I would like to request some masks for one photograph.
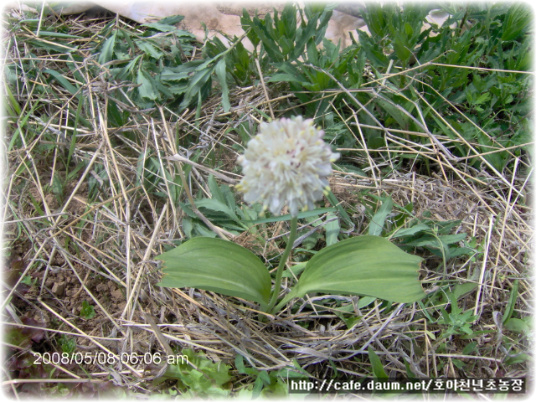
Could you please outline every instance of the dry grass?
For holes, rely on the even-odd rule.
[[[166,289],[155,286],[161,274],[154,257],[185,236],[182,224],[185,212],[172,201],[177,184],[164,178],[157,189],[168,197],[157,197],[138,178],[139,155],[153,155],[169,176],[185,178],[181,200],[186,203],[200,193],[210,197],[206,178],[216,170],[218,182],[230,184],[240,178],[233,145],[242,143],[235,129],[243,121],[260,122],[262,113],[276,115],[290,106],[294,95],[272,86],[243,88],[232,93],[230,113],[223,113],[217,93],[204,104],[199,116],[195,110],[178,114],[164,106],[156,110],[136,110],[135,105],[118,105],[120,109],[133,111],[126,126],[112,129],[105,105],[112,101],[102,89],[103,81],[89,76],[86,63],[96,62],[71,62],[88,80],[83,85],[91,129],[79,129],[72,149],[73,126],[69,123],[78,100],[53,82],[23,80],[13,91],[23,113],[7,118],[6,142],[10,141],[17,131],[23,146],[10,150],[5,184],[4,235],[8,258],[2,310],[5,333],[15,329],[41,336],[38,352],[58,350],[61,335],[77,340],[75,352],[104,353],[108,355],[156,353],[177,354],[183,347],[203,351],[213,360],[232,364],[237,353],[258,370],[274,370],[298,364],[318,379],[338,374],[350,378],[369,376],[371,371],[366,349],[372,345],[390,374],[405,376],[407,367],[418,377],[515,377],[528,375],[526,363],[504,364],[513,351],[528,351],[527,338],[502,328],[500,312],[507,306],[515,278],[519,280],[519,291],[514,310],[520,318],[529,315],[533,291],[528,276],[529,249],[533,238],[528,200],[531,167],[526,160],[513,156],[513,170],[501,173],[486,166],[479,172],[445,150],[454,140],[422,132],[410,134],[430,138],[427,145],[414,143],[378,122],[377,129],[386,132],[387,145],[430,161],[432,175],[416,174],[416,166],[386,175],[381,168],[394,164],[383,152],[369,150],[362,138],[356,138],[356,148],[345,150],[348,160],[364,168],[367,177],[337,171],[332,180],[332,190],[347,210],[354,212],[354,235],[364,232],[369,222],[361,213],[364,200],[371,200],[370,195],[390,195],[398,205],[413,203],[416,218],[427,212],[436,221],[461,220],[458,232],[467,232],[481,247],[480,257],[452,259],[444,269],[435,269],[439,261],[429,254],[421,272],[427,293],[447,283],[477,283],[476,288],[458,301],[463,311],[473,309],[478,317],[472,326],[475,336],[470,340],[440,336],[444,328],[427,320],[420,304],[389,306],[378,300],[359,309],[359,297],[329,296],[341,306],[351,306],[359,319],[349,328],[322,295],[294,301],[287,309],[263,322],[253,304],[195,289]],[[150,382],[164,372],[159,368],[116,363],[85,366],[56,364],[56,373],[47,380],[12,376],[25,370],[4,371],[4,390],[13,395],[33,394],[40,386],[76,383],[82,391],[96,392],[90,385],[104,383],[141,393],[157,392],[165,386]],[[36,50],[27,45],[32,32],[11,33],[6,62],[18,64]],[[270,259],[282,251],[273,238],[287,231],[285,222],[262,227],[266,247],[258,253]],[[98,32],[107,21],[76,18],[69,21],[71,33],[89,29]],[[232,239],[233,234],[209,221],[198,209],[193,211],[219,236]],[[50,55],[39,57],[40,67],[53,69],[67,60]],[[65,180],[65,153],[72,152],[72,166],[83,165],[75,175]],[[84,300],[95,307],[95,317],[85,318],[79,314]],[[30,350],[23,345],[15,345],[5,340],[15,355]],[[255,247],[255,242],[244,233],[234,240]],[[472,354],[463,354],[464,347],[473,340],[478,345]],[[189,163],[186,156],[201,151],[197,164]],[[55,176],[66,181],[63,189],[55,191]],[[385,81],[371,83],[375,89],[390,90]],[[347,125],[362,127],[355,114]],[[38,86],[57,97],[39,95]],[[96,180],[96,190],[89,190],[89,178]],[[485,160],[478,152],[472,157]],[[184,159],[171,158],[179,153]],[[435,319],[438,313],[428,309]]]

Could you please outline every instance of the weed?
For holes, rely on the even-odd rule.
[[[196,352],[191,349],[186,349],[181,351],[182,355],[187,356],[186,360],[169,365],[165,373],[155,383],[159,383],[166,380],[171,380],[178,381],[178,389],[183,397],[222,397],[229,396],[230,392],[228,384],[231,379],[230,370],[230,366],[221,362],[215,363],[211,360],[202,352]]]
[[[92,319],[95,315],[95,311],[93,306],[89,304],[86,300],[84,300],[81,307],[80,314],[81,317],[88,320]]]

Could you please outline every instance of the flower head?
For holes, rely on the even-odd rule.
[[[323,130],[315,128],[311,119],[304,120],[301,116],[290,119],[284,118],[268,123],[261,123],[259,134],[248,142],[244,155],[240,156],[238,160],[242,167],[244,176],[237,188],[244,193],[244,200],[249,203],[260,202],[274,214],[279,214],[284,205],[288,205],[292,216],[296,216],[299,210],[314,208],[314,202],[321,199],[324,191],[329,189],[328,177],[332,172],[331,163],[338,158],[339,154],[332,152],[329,146],[322,139],[324,134]]]

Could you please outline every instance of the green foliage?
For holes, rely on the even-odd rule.
[[[528,336],[531,330],[531,321],[529,317],[521,318],[517,318],[515,312],[515,305],[517,301],[518,295],[519,281],[515,280],[513,283],[512,288],[509,299],[502,318],[502,323],[506,329],[518,333]]]
[[[386,197],[382,202],[381,206],[372,218],[369,225],[368,234],[375,236],[380,236],[387,218],[391,213],[393,206],[393,201],[391,197]]]
[[[418,270],[422,258],[407,254],[384,238],[373,236],[360,236],[344,240],[325,248],[317,253],[308,263],[297,284],[285,299],[293,297],[301,297],[308,293],[317,292],[341,294],[356,294],[375,297],[390,301],[403,302],[412,302],[424,298],[424,294],[418,280]]]
[[[190,240],[176,248],[161,255],[157,258],[163,260],[165,268],[163,278],[159,285],[169,287],[196,287],[250,300],[264,305],[268,303],[270,292],[270,276],[264,264],[250,251],[236,244],[219,239],[206,238],[199,237]]]
[[[503,312],[501,323],[498,323],[501,336],[503,332],[507,334],[504,339],[503,344],[508,351],[507,355],[503,362],[507,365],[511,365],[528,362],[531,358],[524,350],[521,346],[522,340],[530,337],[533,332],[533,328],[532,317],[528,316],[521,317],[519,313],[516,311],[515,306],[518,300],[519,280],[513,281],[508,302]],[[507,335],[512,334],[512,336]]]
[[[213,175],[208,177],[208,186],[211,193],[211,197],[203,197],[195,200],[195,205],[210,221],[234,234],[238,234],[249,229],[255,234],[255,229],[249,224],[257,218],[261,211],[259,207],[249,207],[245,205],[238,205],[235,198],[236,196],[231,190],[229,186],[224,184],[218,184]],[[180,205],[188,216],[185,229],[188,238],[201,235],[206,235],[208,229],[204,225],[198,218],[189,205],[185,203],[180,203]]]
[[[255,45],[260,44],[260,56],[266,53],[272,62],[294,61],[302,56],[306,47],[320,45],[327,29],[327,25],[332,14],[333,6],[325,6],[306,4],[303,10],[297,10],[295,6],[288,4],[284,8],[280,15],[275,9],[272,18],[271,14],[267,14],[264,20],[260,20],[256,15],[253,20],[245,9],[241,21],[249,39]],[[302,22],[298,22],[297,13],[299,13]]]
[[[417,45],[430,30],[427,32],[421,33],[425,18],[433,6],[425,6],[418,4],[406,4],[403,11],[394,3],[391,3],[381,6],[377,4],[368,4],[363,16],[368,28],[370,35],[358,30],[359,39],[369,58],[374,64],[387,66],[390,60],[400,61],[404,69],[408,66],[411,57]]]
[[[442,221],[426,218],[431,214],[426,210],[419,219],[413,215],[413,205],[410,203],[404,206],[396,205],[389,195],[379,197],[368,193],[366,198],[362,198],[366,208],[366,214],[371,217],[367,234],[377,236],[384,235],[393,240],[405,251],[416,252],[420,250],[424,250],[442,259],[444,267],[448,261],[457,257],[466,256],[474,257],[478,254],[473,239],[467,240],[467,233],[458,233],[461,224],[460,220]],[[373,201],[368,200],[369,196]]]
[[[228,185],[218,183],[212,174],[206,181],[212,197],[205,197],[201,195],[194,201],[196,206],[214,224],[225,229],[231,233],[237,235],[247,230],[254,235],[258,232],[257,225],[290,220],[290,215],[264,217],[261,205],[248,205],[237,202],[236,195]],[[209,237],[215,237],[214,233],[207,228],[194,212],[189,204],[178,201],[179,205],[187,216],[183,218],[183,228],[187,238],[202,236]],[[318,208],[310,211],[305,211],[298,214],[298,218],[313,221],[317,220],[320,214],[334,212],[335,208]],[[334,242],[337,229],[336,217],[331,216],[332,221],[325,228],[331,232],[329,242]]]
[[[89,320],[95,317],[95,311],[93,306],[89,304],[85,299],[82,303],[82,304],[80,312],[80,316],[85,319]]]
[[[187,398],[221,398],[229,396],[230,390],[227,385],[231,379],[230,370],[230,366],[221,362],[216,363],[211,360],[202,352],[196,352],[191,349],[185,349],[180,352],[188,358],[174,364],[170,364],[164,374],[156,381],[161,382],[167,380],[178,380],[181,396]]]
[[[407,228],[400,229],[393,233],[391,238],[398,238],[401,240],[400,245],[407,249],[423,248],[435,255],[442,258],[444,263],[449,260],[456,257],[476,254],[473,248],[459,245],[467,238],[467,233],[459,233],[451,234],[452,231],[457,231],[462,221],[455,220],[451,221],[440,221],[428,219],[420,219],[418,220],[413,220]]]
[[[173,26],[183,17],[169,17],[157,23],[142,25],[143,32],[110,23],[100,36],[100,45],[93,50],[98,63],[89,64],[95,76],[104,74],[109,82],[131,82],[128,90],[110,89],[113,99],[145,109],[164,103],[179,110],[199,106],[211,93],[217,80],[224,112],[230,110],[233,87],[257,85],[259,73],[253,60],[258,59],[267,83],[284,83],[297,99],[296,107],[323,120],[328,140],[344,148],[355,147],[355,139],[363,135],[370,149],[380,149],[386,145],[381,131],[363,127],[360,133],[346,123],[354,112],[362,125],[378,125],[412,131],[423,131],[424,124],[432,135],[443,135],[455,140],[447,146],[456,156],[465,157],[477,168],[486,167],[502,172],[515,157],[523,156],[530,141],[530,91],[532,80],[530,73],[531,51],[529,36],[531,13],[524,4],[468,5],[444,5],[451,17],[440,27],[433,25],[422,32],[426,16],[434,6],[405,4],[403,12],[395,3],[383,5],[368,4],[362,15],[369,27],[370,34],[357,31],[360,40],[343,50],[324,38],[332,6],[308,5],[301,11],[290,5],[264,19],[244,13],[241,21],[249,39],[256,47],[252,55],[240,42],[234,41],[229,48],[216,38],[206,42],[200,58],[191,60],[194,36]],[[72,64],[67,67],[76,79],[67,81],[64,71],[51,69],[40,70],[37,61],[28,60],[23,67],[26,77],[33,80],[42,74],[85,104],[79,83],[85,80]],[[81,37],[41,27],[40,36],[52,38],[58,42],[31,40],[37,48],[56,53],[62,52],[80,62],[76,44]],[[130,112],[118,108],[115,101],[108,102],[109,121],[119,126],[127,121]],[[9,83],[16,86],[17,66],[8,65],[6,76]],[[380,87],[368,84],[370,73],[379,79],[394,72]],[[428,144],[428,137],[407,135],[404,139]],[[9,114],[20,109],[8,95]],[[37,25],[29,20],[21,24],[36,31]],[[400,153],[400,163],[415,156]],[[397,155],[395,146],[390,148],[392,157]],[[461,137],[473,146],[457,140]],[[48,89],[38,89],[48,95]]]
[[[301,297],[310,292],[357,294],[372,296],[396,302],[413,302],[425,296],[418,280],[418,270],[421,258],[407,254],[384,238],[373,236],[360,236],[335,243],[317,253],[308,263],[296,286],[292,290],[280,303],[276,311],[283,307],[292,298]],[[157,257],[164,261],[164,276],[159,285],[169,287],[196,287],[250,300],[261,304],[261,308],[265,308],[270,294],[271,281],[267,270],[259,259],[248,250],[236,244],[218,239],[204,238],[195,238]],[[272,293],[278,294],[280,289],[274,289]]]
[[[447,338],[451,337],[453,335],[472,335],[473,331],[471,325],[477,318],[470,309],[465,311],[461,310],[458,304],[458,299],[461,293],[455,291],[461,288],[459,287],[452,291],[447,291],[445,294],[450,304],[450,313],[444,308],[440,308],[441,318],[436,322],[439,324],[444,325],[448,328],[442,332],[442,337]],[[472,289],[476,288],[476,284],[468,283]]]
[[[378,75],[385,74],[391,62],[404,68],[424,66],[415,70],[416,81],[408,80],[414,73],[401,74],[388,80],[397,90],[382,95],[385,99],[397,103],[398,94],[405,96],[406,101],[401,99],[405,109],[411,112],[413,108],[407,100],[419,104],[431,132],[444,134],[456,140],[460,136],[474,144],[474,152],[463,143],[454,144],[455,155],[464,156],[475,155],[475,151],[485,153],[485,162],[499,171],[503,170],[512,157],[512,153],[496,149],[528,143],[530,102],[528,96],[532,82],[530,75],[519,72],[530,71],[531,52],[528,31],[530,24],[530,10],[524,5],[457,5],[446,9],[452,14],[442,27],[433,26],[420,34],[420,29],[430,8],[420,5],[404,7],[403,13],[394,3],[382,6],[369,4],[363,18],[368,24],[371,35],[359,32],[360,44]],[[385,118],[392,117],[394,122],[402,123],[396,109],[384,108]],[[478,158],[472,158],[471,162],[480,168],[482,161]],[[417,91],[427,100],[424,104],[416,95]],[[412,123],[408,122],[407,129],[415,129]],[[440,118],[433,109],[442,110]],[[514,155],[520,156],[519,148]]]
[[[240,390],[237,396],[241,398],[249,398],[253,399],[258,397],[265,398],[271,397],[280,398],[288,396],[288,386],[285,380],[292,379],[303,379],[308,377],[308,373],[300,367],[298,363],[294,360],[294,367],[288,367],[272,371],[258,370],[254,368],[246,367],[244,363],[244,359],[241,355],[237,355],[235,359],[235,365],[239,374],[243,374],[255,379],[252,385],[244,389]]]
[[[419,302],[421,305],[423,313],[430,323],[435,325],[439,325],[440,333],[438,337],[430,332],[428,335],[433,339],[449,339],[453,336],[457,336],[464,339],[470,339],[476,334],[472,326],[478,318],[474,313],[473,309],[463,309],[462,299],[471,294],[479,285],[473,277],[464,282],[451,285],[443,285],[438,291],[431,293],[425,302]],[[435,312],[431,315],[428,310]],[[429,307],[427,308],[423,305],[426,303]]]
[[[363,16],[371,34],[357,30],[359,41],[343,50],[323,38],[324,17],[330,14],[330,8],[309,10],[314,17],[310,22],[298,24],[291,6],[287,6],[281,15],[267,16],[264,20],[244,14],[242,24],[252,42],[258,46],[260,62],[270,83],[286,83],[298,101],[295,106],[305,109],[307,115],[320,115],[336,134],[336,143],[343,147],[352,147],[358,132],[349,131],[347,125],[339,123],[351,117],[347,108],[349,104],[356,107],[359,121],[366,125],[378,125],[412,131],[424,131],[425,124],[429,132],[457,140],[461,137],[473,145],[469,148],[464,142],[456,141],[449,148],[456,156],[469,157],[469,162],[478,168],[488,166],[501,172],[514,157],[523,155],[530,140],[530,99],[531,75],[522,73],[530,71],[529,10],[523,5],[478,5],[445,7],[452,14],[442,27],[433,25],[423,31],[426,16],[434,6],[405,4],[403,12],[395,3],[382,5],[368,4]],[[383,136],[376,130],[363,127],[362,132],[370,149],[385,147]],[[365,72],[367,65],[378,79],[392,72],[400,73],[388,78],[382,88],[368,87]],[[429,142],[427,137],[408,136],[414,142]],[[513,152],[503,149],[518,146]],[[402,154],[402,159],[413,157]],[[314,24],[320,24],[315,33]],[[375,106],[369,110],[366,104]],[[339,114],[333,114],[333,106]],[[474,156],[483,152],[483,157]]]
[[[62,352],[68,354],[66,355],[72,356],[76,351],[77,344],[76,343],[76,339],[71,337],[68,337],[64,334],[63,333],[61,337],[60,337],[58,342],[61,348]]]
[[[379,379],[385,379],[389,378],[385,371],[380,359],[373,349],[369,345],[368,352],[368,356],[372,367],[372,371],[374,378]]]
[[[178,29],[174,25],[180,22],[183,17],[179,16],[171,16],[163,19],[156,23],[144,24],[145,30],[142,34],[122,27],[116,27],[112,21],[104,33],[104,40],[99,50],[98,63],[107,67],[111,79],[118,81],[127,80],[135,84],[136,90],[129,94],[129,99],[142,108],[152,108],[156,103],[181,101],[181,105],[189,105],[193,100],[192,91],[208,92],[210,86],[209,77],[198,74],[197,68],[201,65],[202,61],[183,62],[184,58],[192,53],[193,48],[192,43],[195,39],[191,33]],[[118,100],[126,100],[121,93],[117,91],[116,95]]]

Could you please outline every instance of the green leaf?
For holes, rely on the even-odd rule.
[[[374,236],[380,236],[383,229],[384,224],[387,217],[391,212],[393,207],[393,202],[392,198],[388,197],[388,198],[383,200],[382,204],[377,213],[372,217],[371,222],[369,226],[368,234]]]
[[[222,93],[222,104],[224,112],[228,112],[230,110],[229,89],[227,84],[226,73],[226,65],[225,58],[221,58],[218,62],[215,67],[215,72],[221,87]]]
[[[339,214],[343,222],[344,222],[349,226],[347,227],[353,228],[354,226],[352,219],[338,200],[331,190],[327,193],[326,197],[331,204],[335,207]]]
[[[88,319],[88,320],[94,318],[96,313],[93,306],[89,304],[85,299],[82,303],[82,307],[80,312],[80,316],[83,318]]]
[[[291,266],[284,271],[282,275],[283,277],[287,277],[291,278],[296,277],[303,272],[303,271],[306,267],[306,262],[302,262],[298,263],[295,263],[297,264]]]
[[[48,69],[44,69],[43,72],[49,74],[55,79],[70,93],[79,97],[78,89],[74,86],[60,73],[54,70]]]
[[[258,36],[253,28],[253,24],[254,24],[249,14],[246,9],[245,7],[243,10],[243,14],[240,21],[244,31],[248,34],[246,35],[253,45],[254,48],[256,48],[260,41]]]
[[[208,178],[208,186],[210,191],[212,195],[212,198],[217,200],[223,203],[226,201],[222,191],[215,178],[214,175],[210,174]]]
[[[195,352],[191,349],[184,349],[180,352],[186,357],[185,361],[181,361],[176,364],[169,364],[161,379],[165,379],[179,380],[179,386],[184,391],[183,396],[210,398],[221,398],[229,395],[229,390],[223,385],[229,382],[232,378],[229,372],[231,367],[223,362],[212,362],[203,352]]]
[[[462,354],[465,355],[469,355],[475,351],[476,349],[477,351],[478,343],[476,342],[471,342],[465,346],[462,351]]]
[[[226,204],[216,199],[202,199],[200,200],[196,200],[195,203],[197,207],[204,208],[217,212],[221,212],[230,218],[238,224],[243,226],[242,221],[238,217],[234,211]]]
[[[163,81],[181,81],[186,80],[189,76],[188,72],[184,71],[175,71],[171,68],[166,67],[161,70],[160,79]]]
[[[163,32],[171,32],[179,30],[175,25],[180,23],[185,17],[178,15],[169,16],[162,19],[158,22],[148,23],[143,24],[140,26],[146,27]]]
[[[146,40],[135,40],[134,42],[139,49],[154,59],[158,60],[162,58],[164,55],[164,53]]]
[[[393,41],[393,47],[397,56],[402,62],[406,62],[409,58],[411,56],[411,52],[404,40],[400,39],[400,37],[396,37]]]
[[[518,294],[519,280],[514,280],[510,294],[509,300],[504,313],[503,318],[502,320],[503,324],[508,321],[511,317],[514,310],[517,299]]]
[[[521,353],[513,356],[508,356],[510,357],[505,358],[504,363],[506,365],[518,364],[523,363],[529,361],[533,360],[532,359],[530,355],[526,353]]]
[[[388,377],[384,369],[380,359],[373,349],[369,346],[368,349],[368,356],[372,366],[372,370],[374,375],[374,378],[381,379],[387,379]]]
[[[530,327],[526,321],[522,319],[514,318],[510,318],[505,322],[504,327],[509,330],[514,332],[523,333],[526,335],[530,334]]]
[[[164,253],[156,258],[164,262],[164,274],[159,286],[180,288],[185,287],[192,287],[217,292],[225,295],[237,297],[260,303],[261,306],[268,303],[270,294],[271,280],[268,270],[257,256],[248,250],[234,243],[220,239],[197,237],[186,242],[174,249]]]
[[[326,216],[326,222],[331,221],[325,224],[326,238],[326,245],[329,246],[338,242],[338,238],[340,231],[340,227],[339,218],[333,213],[328,213]]]
[[[9,116],[16,117],[20,115],[21,115],[21,108],[18,102],[15,98],[9,86],[5,85],[4,87],[7,95],[7,98],[8,102],[5,102],[5,106],[8,112],[7,115]]]
[[[264,23],[257,17],[254,18],[251,27],[256,35],[262,42],[264,49],[270,58],[274,61],[279,62],[283,61],[284,57],[278,45],[276,44],[272,25],[273,25],[271,14],[267,14]]]
[[[394,302],[410,303],[422,299],[425,295],[418,279],[418,269],[422,260],[419,256],[409,255],[383,237],[365,235],[344,240],[325,248],[312,257],[296,286],[291,292],[293,297],[300,297],[310,292],[334,293],[339,294],[355,294],[375,297]]]
[[[139,68],[137,76],[137,84],[139,84],[138,90],[141,97],[155,101],[158,97],[157,92],[152,83],[150,79],[145,72],[140,69]]]
[[[299,78],[287,73],[277,73],[266,80],[269,82],[288,82],[301,83],[305,80],[303,78]]]
[[[98,63],[102,65],[103,64],[111,60],[112,60],[113,53],[117,36],[117,30],[114,30],[113,34],[104,42],[101,52],[98,59]]]
[[[396,238],[406,236],[411,236],[424,231],[430,231],[431,229],[429,226],[423,223],[419,223],[409,228],[401,229],[395,232],[391,237],[392,238]]]
[[[199,97],[203,92],[205,86],[210,85],[210,81],[213,70],[208,64],[205,63],[197,68],[196,67],[196,72],[188,84],[188,87],[184,95],[184,98],[180,105],[180,109],[188,107],[192,103],[194,99]],[[207,61],[212,63],[212,60]]]
[[[531,10],[524,4],[515,4],[509,9],[504,22],[503,26],[503,30],[501,38],[504,41],[508,41],[516,39],[530,29],[532,19]]]
[[[478,287],[478,283],[474,282],[468,282],[464,283],[456,284],[452,292],[452,298],[451,303],[455,303],[463,297],[471,292]]]
[[[244,223],[251,224],[274,223],[272,222],[288,221],[293,217],[289,214],[282,215],[273,217],[256,219],[254,220],[250,220],[244,221]],[[319,208],[309,211],[299,212],[297,217],[300,219],[304,219],[317,216],[324,213],[334,212],[337,209],[330,207],[326,208]]]
[[[44,31],[40,30],[39,32],[39,36],[42,37],[53,37],[57,38],[76,39],[82,39],[80,36],[50,31]]]
[[[444,245],[447,245],[456,244],[465,239],[467,235],[467,233],[457,233],[459,234],[447,235],[439,236],[439,238]]]

